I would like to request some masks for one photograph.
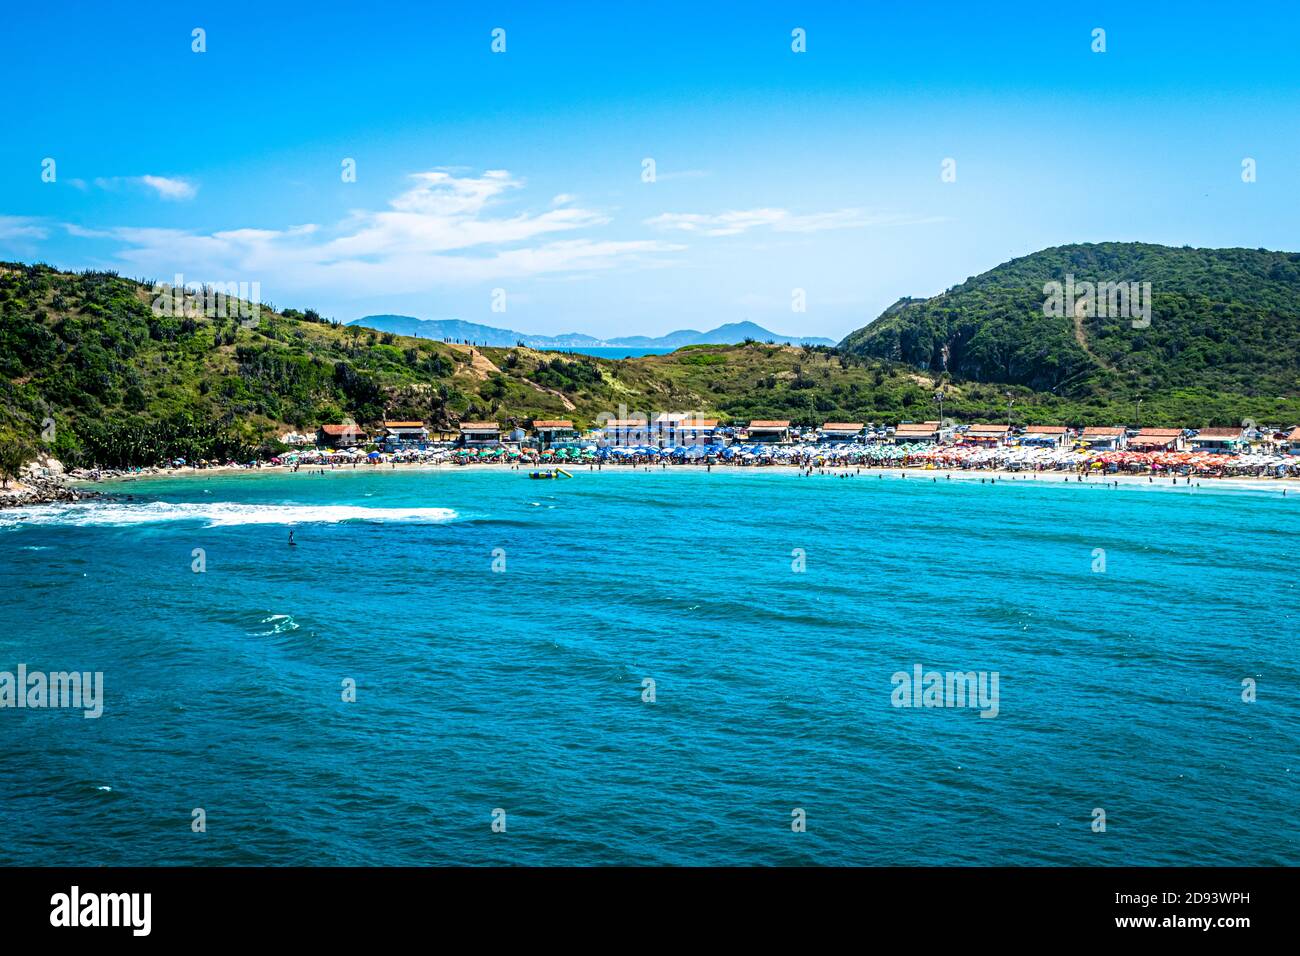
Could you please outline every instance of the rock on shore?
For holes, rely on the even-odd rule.
[[[10,508],[63,502],[72,503],[100,497],[100,493],[78,489],[67,484],[64,468],[58,460],[51,458],[43,458],[30,463],[24,468],[22,478],[9,482],[8,488],[0,488],[0,508]]]

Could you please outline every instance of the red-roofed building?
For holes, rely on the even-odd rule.
[[[1010,426],[1006,425],[982,424],[971,424],[960,436],[961,441],[969,443],[992,446],[1005,442],[1009,435]]]
[[[1138,451],[1178,451],[1184,448],[1184,437],[1181,429],[1155,428],[1141,428],[1137,435],[1129,438],[1129,448]]]
[[[1030,425],[1024,428],[1019,440],[1022,445],[1033,445],[1045,447],[1063,447],[1068,443],[1069,431],[1065,426]]]
[[[1119,450],[1127,447],[1127,433],[1125,429],[1120,427],[1090,426],[1084,429],[1080,437],[1082,442],[1091,450],[1103,451],[1110,450]]]
[[[670,436],[670,440],[673,445],[702,445],[712,443],[718,428],[718,420],[692,416],[687,416],[674,422]]]
[[[790,420],[754,420],[749,423],[745,440],[752,443],[785,443],[790,441]]]
[[[652,444],[650,423],[643,416],[624,419],[611,419],[604,421],[601,427],[601,440],[608,445],[623,447],[632,447]]]
[[[549,447],[555,443],[576,440],[578,434],[571,420],[533,420],[533,428],[543,448]]]
[[[818,436],[820,441],[850,442],[860,436],[866,423],[827,422],[820,428]]]
[[[894,430],[893,439],[896,444],[908,444],[938,441],[940,436],[940,424],[937,420],[918,423],[901,423]]]
[[[500,444],[501,428],[496,422],[462,422],[459,427],[461,444],[468,446],[491,446]]]
[[[1244,429],[1240,427],[1212,427],[1200,429],[1192,439],[1192,446],[1194,450],[1200,451],[1224,453],[1234,453],[1243,449],[1248,443],[1244,436]]]
[[[367,439],[364,430],[354,423],[345,423],[341,424],[325,424],[320,426],[317,433],[318,444],[333,448],[341,448],[352,447],[364,443]]]
[[[406,442],[423,443],[429,439],[429,432],[422,421],[385,421],[384,428],[388,439],[392,442]]]

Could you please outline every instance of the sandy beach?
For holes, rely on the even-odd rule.
[[[943,482],[1067,484],[1094,487],[1138,487],[1170,490],[1225,489],[1300,496],[1300,478],[1221,477],[1179,477],[1121,474],[1103,475],[1053,471],[1023,472],[989,469],[942,469],[918,467],[863,468],[845,467],[805,469],[787,464],[757,465],[636,464],[601,464],[566,465],[566,470],[578,477],[587,472],[650,473],[780,474],[795,477],[834,477],[846,480],[895,480]],[[307,478],[362,471],[387,472],[515,472],[523,473],[555,467],[492,462],[462,464],[421,462],[387,463],[377,465],[361,464],[331,467],[264,465],[260,467],[217,466],[202,468],[188,466],[166,469],[150,469],[130,474],[116,474],[97,480],[79,476],[69,477],[69,486],[113,493],[132,482],[168,478],[199,478],[211,476],[268,474],[279,475],[294,474]]]

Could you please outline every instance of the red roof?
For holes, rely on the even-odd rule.
[[[1026,426],[1024,430],[1025,434],[1064,435],[1068,429],[1064,426],[1054,426],[1037,425],[1033,426]]]
[[[500,426],[495,422],[464,422],[459,425],[461,431],[473,430],[480,431],[485,430],[500,431]]]
[[[385,427],[390,428],[419,428],[424,427],[424,422],[420,421],[390,421],[385,423]]]
[[[823,425],[822,429],[828,431],[860,431],[864,427],[864,423],[850,423],[828,422]]]
[[[574,426],[571,420],[534,420],[533,427],[537,429],[570,429]]]
[[[1202,439],[1220,440],[1223,439],[1240,439],[1242,436],[1242,428],[1219,428],[1206,428],[1200,429],[1196,437]]]
[[[791,425],[789,420],[756,420],[749,423],[749,429],[782,429],[787,428]]]
[[[1176,439],[1182,435],[1181,429],[1160,428],[1141,428],[1136,437],[1139,439],[1151,438],[1156,439]]]
[[[1084,429],[1082,434],[1084,438],[1095,438],[1093,437],[1108,438],[1119,437],[1125,433],[1124,429],[1119,427],[1089,426]]]
[[[363,430],[358,426],[354,424],[327,424],[320,427],[321,432],[328,436],[333,437],[356,436],[363,434]]]

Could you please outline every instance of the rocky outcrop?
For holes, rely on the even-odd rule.
[[[81,489],[69,485],[66,480],[67,476],[61,462],[52,458],[42,458],[32,462],[24,467],[21,479],[9,482],[8,488],[0,488],[0,508],[10,508],[55,503],[72,503],[102,497],[98,492]]]

